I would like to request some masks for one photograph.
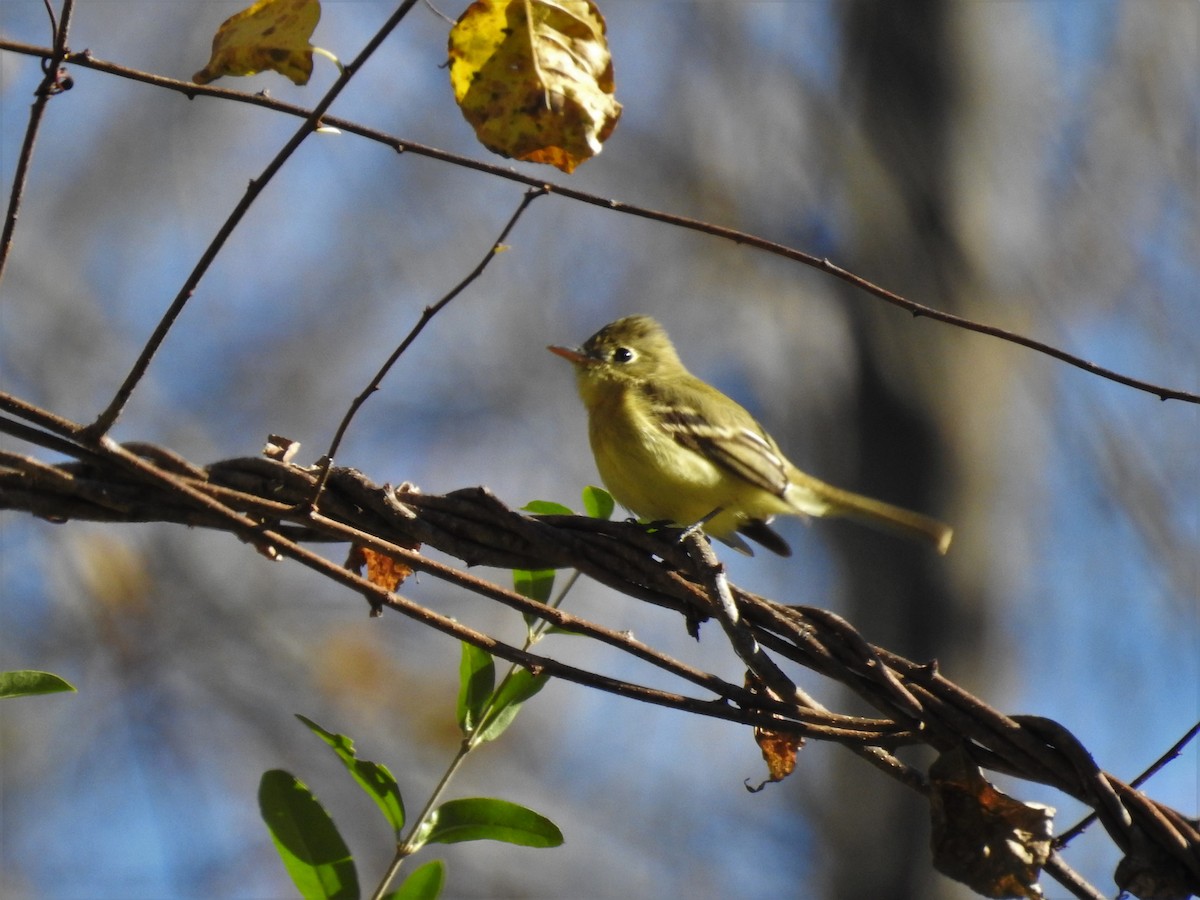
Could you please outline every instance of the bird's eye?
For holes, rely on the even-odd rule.
[[[632,350],[626,347],[618,347],[613,351],[612,358],[615,363],[627,363],[633,360],[634,354]]]

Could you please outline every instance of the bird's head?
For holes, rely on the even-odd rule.
[[[548,350],[574,364],[581,389],[588,385],[597,385],[607,382],[631,382],[649,379],[660,379],[682,373],[684,369],[670,340],[662,326],[648,315],[632,315],[613,322],[602,328],[577,349],[551,345]]]

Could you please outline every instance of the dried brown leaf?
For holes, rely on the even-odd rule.
[[[345,564],[347,568],[359,574],[365,570],[367,581],[390,592],[397,590],[414,571],[411,567],[387,555],[365,546],[353,544]]]
[[[983,896],[997,898],[1039,898],[1043,896],[1038,883],[1040,872],[1050,854],[1054,809],[1041,804],[1020,802],[995,789],[970,760],[963,749],[943,753],[930,768],[933,864],[940,872],[965,884]]]

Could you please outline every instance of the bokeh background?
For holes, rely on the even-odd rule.
[[[380,481],[412,481],[431,493],[484,483],[513,506],[538,497],[578,506],[579,489],[596,479],[569,371],[543,345],[578,342],[616,316],[645,311],[665,322],[689,366],[755,411],[800,466],[833,482],[937,514],[958,528],[948,557],[843,523],[784,524],[794,558],[728,559],[735,582],[772,598],[836,609],[873,641],[925,660],[1002,710],[1057,718],[1115,775],[1133,778],[1200,717],[1200,409],[1118,386],[1011,344],[915,318],[804,267],[711,238],[550,196],[536,201],[486,274],[434,320],[354,423],[338,459]],[[1140,379],[1200,391],[1200,8],[1191,0],[604,2],[623,118],[603,153],[570,178],[545,169],[537,177],[752,232],[818,254],[914,300],[1035,337]],[[395,615],[369,621],[362,601],[292,565],[268,562],[231,537],[174,527],[58,526],[7,513],[0,517],[0,668],[48,668],[78,685],[78,695],[6,702],[0,710],[0,894],[7,898],[279,897],[292,891],[257,814],[256,783],[269,767],[294,771],[333,812],[371,885],[391,854],[386,825],[292,712],[356,737],[362,756],[389,764],[415,809],[455,750],[456,644]],[[450,863],[449,897],[909,898],[969,895],[929,869],[927,816],[919,800],[837,747],[808,746],[792,778],[753,796],[742,785],[763,777],[757,749],[745,731],[556,683],[529,705],[510,733],[469,762],[452,794],[505,796],[551,815],[567,835],[557,851],[474,843],[434,849]],[[199,462],[257,453],[270,431],[302,441],[302,461],[320,455],[348,403],[421,314],[476,264],[520,199],[520,186],[343,135],[310,137],[244,220],[185,311],[114,434],[160,442]],[[184,96],[76,67],[75,87],[48,108],[0,301],[1,388],[83,422],[106,404],[149,332],[242,192],[297,126],[293,119],[249,106]],[[486,159],[454,105],[444,68],[447,24],[419,6],[355,79],[334,112],[411,140]],[[212,32],[238,3],[78,0],[71,46],[128,66],[185,79],[206,62]],[[584,582],[569,607],[736,681],[741,669],[711,628],[694,644],[674,616]],[[34,58],[0,52],[0,180],[6,201],[39,69]],[[348,61],[391,12],[389,3],[327,0],[314,41]],[[404,587],[411,598],[512,640],[523,632],[519,617],[424,577]],[[1200,756],[1194,745],[1147,786],[1153,796],[1193,816],[1200,805]],[[581,639],[551,638],[544,651],[577,664],[662,685],[659,677]],[[308,89],[270,74],[218,83],[311,106],[336,75],[321,59]],[[1118,853],[1096,828],[1068,849],[1066,860],[1108,893]],[[3,0],[0,31],[8,40],[50,42],[40,0]],[[1022,798],[1056,805],[1062,829],[1081,815],[1077,804],[1044,788],[999,782]],[[828,685],[801,675],[805,688],[836,709],[856,708]]]

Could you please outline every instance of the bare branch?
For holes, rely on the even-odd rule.
[[[36,91],[13,179],[13,186],[0,237],[0,280],[2,280],[11,252],[15,229],[42,119],[50,98],[70,88],[72,83],[61,63],[68,54],[68,34],[74,7],[74,0],[64,0],[61,20],[57,20],[49,0],[45,0],[54,40],[54,48],[42,56],[43,80]]]
[[[916,318],[925,318],[1022,346],[1104,379],[1168,400],[1200,404],[1200,393],[1163,385],[1125,375],[1043,342],[1012,331],[942,311],[907,298],[852,273],[829,260],[756,235],[688,217],[642,207],[524,175],[506,167],[487,163],[407,140],[333,116],[318,116],[322,124],[381,143],[403,153],[412,153],[481,172],[612,211],[627,214],[732,241],[818,269],[865,292],[911,313]],[[202,95],[252,104],[316,122],[313,111],[257,94],[201,86],[158,76],[80,54],[68,56],[67,62],[177,91],[191,97]],[[51,49],[0,39],[0,49],[46,57]]]
[[[307,137],[323,124],[322,117],[356,73],[408,13],[418,0],[403,0],[398,8],[366,45],[353,62],[343,68],[337,80],[313,110],[307,113],[303,123],[257,178],[251,181],[241,199],[211,241],[145,345],[131,370],[108,406],[88,429],[94,439],[106,434],[118,418],[166,336],[225,243],[262,191]]]
[[[535,188],[526,192],[518,206],[496,239],[475,268],[435,304],[426,307],[417,323],[381,367],[365,389],[354,399],[338,427],[329,448],[326,453],[323,472],[316,485],[311,503],[314,507],[327,479],[329,470],[351,421],[363,404],[379,387],[386,375],[434,316],[444,308],[468,286],[480,276],[498,252],[524,212],[535,199],[545,193],[543,189]]]
[[[922,665],[868,643],[848,622],[822,609],[780,605],[720,581],[723,571],[708,553],[695,551],[696,535],[682,545],[661,529],[652,535],[636,523],[599,521],[570,516],[531,516],[511,511],[481,487],[430,497],[409,486],[377,486],[353,469],[331,468],[318,512],[309,512],[303,501],[312,494],[318,471],[266,459],[233,459],[200,468],[170,452],[144,445],[119,446],[105,439],[98,448],[80,447],[80,461],[52,466],[11,453],[0,457],[0,508],[22,509],[53,520],[174,521],[232,532],[264,552],[290,558],[365,597],[375,607],[387,608],[530,669],[648,703],[843,744],[897,780],[922,794],[929,789],[922,775],[896,759],[888,750],[918,742],[943,751],[966,745],[982,766],[1053,787],[1093,807],[1115,844],[1143,867],[1150,846],[1180,883],[1200,885],[1200,827],[1099,768],[1077,739],[1061,724],[1033,716],[1006,716],[946,679],[933,664]],[[302,542],[360,542],[430,575],[618,649],[715,695],[715,699],[694,698],[613,678],[509,645],[380,587],[303,546]],[[432,559],[409,547],[427,544],[467,562],[506,567],[575,568],[612,588],[679,612],[692,629],[718,609],[731,646],[754,671],[768,673],[771,692],[752,691],[693,668],[631,638]],[[766,653],[771,652],[851,688],[884,715],[876,720],[830,713],[790,687],[792,681]],[[1096,896],[1067,867],[1047,866],[1078,897]],[[46,426],[38,411],[0,396],[0,405]],[[58,449],[79,427],[59,422]]]

